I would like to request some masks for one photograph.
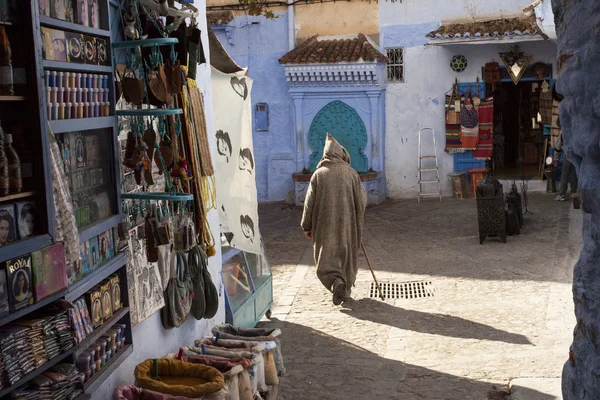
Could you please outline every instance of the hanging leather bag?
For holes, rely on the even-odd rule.
[[[216,314],[218,310],[219,302],[219,295],[216,287],[213,281],[210,273],[208,269],[207,257],[205,253],[200,249],[200,246],[196,246],[200,254],[200,258],[204,284],[205,302],[206,305],[205,308],[204,318],[208,319],[213,318]]]
[[[190,312],[194,295],[191,278],[190,277],[186,258],[184,252],[176,252],[174,259],[175,269],[175,274],[169,281],[165,295],[165,303],[163,321],[165,328],[182,326]]]
[[[204,317],[206,308],[206,298],[204,289],[205,285],[201,262],[202,255],[197,246],[188,251],[188,263],[190,271],[192,284],[194,292],[194,298],[192,302],[191,313],[195,319],[199,320]]]

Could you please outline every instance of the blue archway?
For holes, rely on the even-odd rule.
[[[366,128],[362,120],[356,111],[351,107],[341,101],[333,101],[321,109],[314,118],[311,124],[308,135],[308,141],[312,151],[309,161],[309,166],[311,171],[315,171],[317,165],[322,157],[327,131],[349,152],[351,158],[351,165],[358,173],[367,172],[368,168],[368,158],[363,152],[367,144],[368,140]]]

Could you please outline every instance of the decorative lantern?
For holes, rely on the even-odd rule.
[[[462,72],[466,69],[467,65],[467,59],[465,56],[461,55],[454,55],[450,61],[450,65],[453,71],[458,73]]]
[[[520,229],[524,224],[521,195],[518,192],[516,185],[513,183],[511,190],[506,196],[507,209],[508,215],[507,222],[507,234],[520,234]],[[516,217],[516,221],[515,226],[511,228],[511,214],[514,214]]]
[[[480,244],[483,244],[484,240],[488,237],[498,236],[506,244],[506,225],[505,204],[502,186],[498,180],[493,177],[488,176],[479,183],[476,190],[476,195],[478,218]]]

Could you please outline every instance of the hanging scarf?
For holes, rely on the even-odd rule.
[[[458,153],[463,152],[462,147],[461,136],[460,113],[460,109],[456,111],[454,103],[458,98],[454,95],[447,95],[445,99],[446,109],[446,146],[445,151],[449,153]]]
[[[491,159],[493,152],[493,133],[494,111],[494,103],[493,96],[482,101],[479,107],[479,141],[477,145],[477,149],[473,152],[473,157],[480,160]]]
[[[561,135],[562,131],[558,123],[559,113],[559,104],[561,103],[555,100],[553,101],[552,114],[552,129],[551,144],[553,148],[555,148],[558,138]]]
[[[477,111],[477,108],[470,99],[463,98],[461,102],[461,111],[460,115],[461,131],[461,141],[463,150],[476,150],[479,137],[479,119]]]

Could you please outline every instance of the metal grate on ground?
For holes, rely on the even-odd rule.
[[[387,299],[412,299],[433,297],[435,292],[432,282],[428,281],[416,281],[412,282],[399,283],[385,282],[380,282],[381,289],[386,300]],[[369,290],[369,298],[380,298],[378,291],[377,286],[374,282],[371,282]]]

